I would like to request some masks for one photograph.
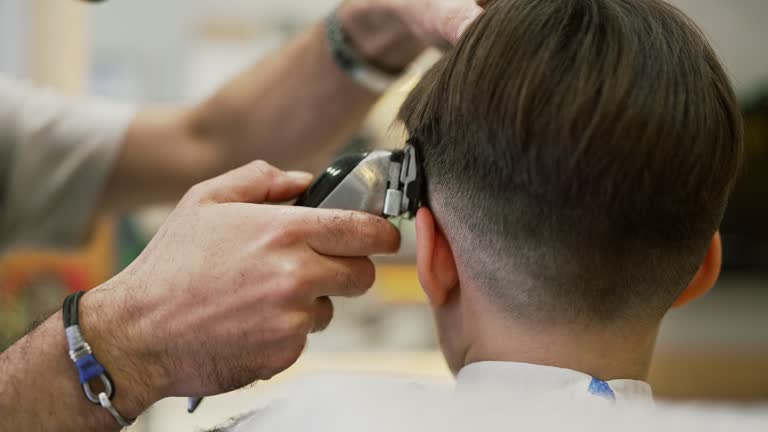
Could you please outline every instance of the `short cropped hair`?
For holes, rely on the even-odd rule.
[[[501,308],[516,317],[543,322],[573,322],[603,324],[625,320],[659,320],[694,276],[720,223],[743,156],[741,115],[729,79],[705,37],[683,13],[661,0],[495,0],[488,7],[453,48],[423,77],[402,106],[399,117],[422,155],[429,204],[456,257],[460,270]]]

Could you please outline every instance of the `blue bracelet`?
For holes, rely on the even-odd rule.
[[[120,426],[128,428],[134,421],[126,421],[110,402],[115,393],[115,387],[104,366],[99,363],[93,354],[91,348],[82,335],[78,322],[79,300],[86,292],[80,291],[66,297],[63,306],[63,317],[66,336],[70,357],[77,369],[79,377],[79,381],[87,399],[93,403],[99,405],[110,413]],[[104,390],[98,393],[94,392],[89,382],[97,378],[102,382]]]

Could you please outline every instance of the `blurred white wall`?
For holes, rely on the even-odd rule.
[[[768,22],[768,1],[762,0],[669,0],[686,12],[706,33],[726,66],[734,81],[734,85],[739,92],[747,91],[760,83],[768,81]]]
[[[235,20],[240,24],[252,22],[254,26],[272,23],[289,31],[322,16],[336,4],[336,0],[313,0],[309,1],[293,0],[272,1],[260,0],[113,0],[103,4],[91,6],[90,15],[92,69],[95,91],[113,96],[126,97],[152,101],[173,101],[183,97],[183,68],[195,47],[195,33],[201,24],[210,19]]]
[[[25,70],[24,63],[24,55],[23,50],[25,43],[23,26],[25,14],[25,5],[24,0],[0,0],[0,73],[18,77],[23,75]]]

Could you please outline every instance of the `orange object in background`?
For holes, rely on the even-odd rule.
[[[98,222],[86,247],[80,250],[69,252],[37,250],[17,250],[0,259],[0,349],[4,348],[24,333],[33,321],[58,308],[66,295],[72,292],[90,289],[99,285],[111,277],[114,266],[114,223],[109,217]]]
[[[415,265],[381,263],[377,265],[376,281],[374,287],[374,292],[379,300],[385,303],[396,304],[426,304],[426,299],[418,281]]]

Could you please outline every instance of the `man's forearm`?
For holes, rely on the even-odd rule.
[[[335,63],[329,51],[322,26],[318,24],[291,41],[288,45],[236,76],[205,102],[188,111],[149,111],[139,114],[125,137],[121,153],[104,196],[106,207],[124,207],[177,198],[192,184],[255,159],[263,159],[282,167],[306,169],[319,158],[326,158],[358,129],[368,110],[376,100],[376,95],[366,90],[345,74]]]
[[[115,420],[102,408],[87,401],[79,384],[77,372],[68,354],[61,313],[59,311],[0,355],[0,414],[0,431],[104,431],[120,429]],[[80,302],[88,304],[81,307],[84,313],[81,319],[81,325],[84,336],[91,344],[97,358],[109,371],[116,385],[116,392],[113,403],[126,418],[134,418],[152,402],[146,396],[146,385],[135,378],[130,378],[125,373],[125,364],[112,359],[127,357],[118,352],[117,342],[104,343],[114,339],[102,337],[100,327],[109,327],[109,319],[103,319],[97,315],[107,311],[100,302],[105,298],[89,294]]]
[[[197,134],[205,141],[229,150],[221,162],[229,168],[255,158],[260,158],[278,166],[299,167],[319,154],[325,156],[357,131],[368,110],[378,97],[363,88],[347,76],[332,59],[322,26],[316,25],[285,47],[228,83],[216,94],[192,113],[191,120]]]

